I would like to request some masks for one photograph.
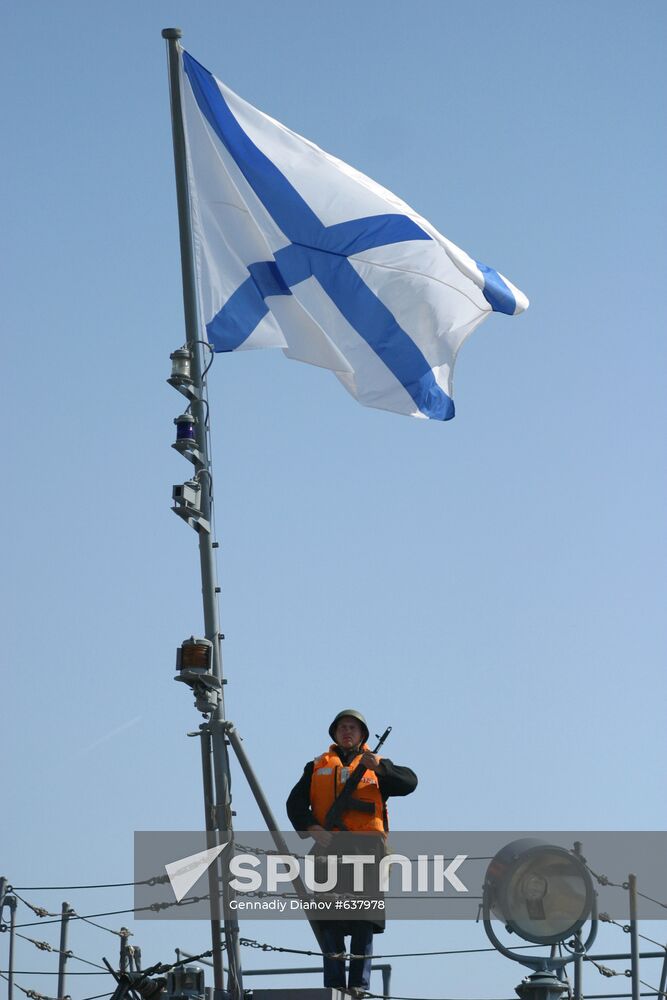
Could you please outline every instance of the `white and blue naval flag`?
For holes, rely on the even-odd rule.
[[[182,52],[182,92],[195,256],[202,317],[212,347],[219,352],[278,346],[289,357],[329,369],[361,404],[439,421],[453,418],[452,375],[457,352],[465,339],[491,311],[515,315],[527,309],[528,299],[500,273],[468,256],[394,194],[236,96],[187,53]]]

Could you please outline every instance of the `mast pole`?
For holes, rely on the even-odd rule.
[[[213,495],[208,436],[208,407],[205,394],[203,354],[204,345],[200,334],[188,185],[185,139],[183,123],[180,78],[179,40],[182,34],[180,28],[164,28],[161,36],[167,41],[173,142],[178,212],[186,340],[192,359],[192,374],[195,396],[191,405],[194,418],[197,446],[201,457],[197,475],[200,486],[201,514],[206,523],[199,526],[198,532],[205,636],[212,644],[212,669],[214,676],[220,683],[220,698],[216,707],[210,714],[208,726],[211,740],[215,793],[214,828],[231,836],[232,820],[229,760],[224,729],[225,713],[217,578],[212,531]],[[238,920],[225,918],[224,923],[225,942],[228,957],[230,997],[234,1000],[243,1000]],[[220,920],[211,919],[212,948],[221,956],[215,963],[215,978],[216,1000],[221,1000],[224,987],[219,934]],[[226,901],[227,879],[222,878],[223,896]],[[205,802],[208,781],[204,772]],[[217,861],[214,870],[218,872],[220,867]]]
[[[72,910],[68,902],[62,902],[61,915],[60,940],[57,989],[57,998],[65,998],[66,978],[66,971],[67,959],[69,956],[67,949],[68,925]]]

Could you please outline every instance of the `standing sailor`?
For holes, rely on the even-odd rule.
[[[292,790],[287,801],[287,814],[294,828],[304,836],[311,836],[315,841],[313,852],[322,854],[331,844],[331,853],[338,853],[332,843],[332,831],[342,830],[364,834],[364,853],[374,854],[378,861],[384,854],[388,827],[386,801],[389,796],[403,796],[412,793],[417,785],[417,777],[410,768],[399,766],[371,751],[367,744],[369,732],[364,716],[355,709],[345,709],[337,714],[328,730],[333,743],[327,751],[305,765],[303,774]],[[345,952],[345,935],[351,935],[350,953],[361,957],[350,961],[348,989],[354,995],[361,996],[369,987],[374,933],[384,932],[384,918],[382,909],[369,913],[365,919],[319,921],[323,943],[324,986],[345,990],[345,961],[325,956],[332,953],[341,954]],[[346,781],[358,764],[365,769],[360,781],[335,824],[327,823],[327,815],[345,787]]]

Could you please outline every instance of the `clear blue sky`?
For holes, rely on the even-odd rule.
[[[286,361],[278,351],[217,357],[210,383],[228,708],[278,815],[306,760],[324,748],[329,717],[349,702],[366,711],[373,731],[394,725],[387,755],[418,770],[420,790],[392,810],[393,824],[402,829],[664,829],[665,583],[665,36],[667,9],[662,2],[343,2],[51,3],[23,0],[4,11],[2,154],[6,467],[3,559],[2,801],[0,869],[17,886],[131,880],[133,830],[199,828],[202,818],[198,746],[184,735],[199,724],[187,690],[172,682],[175,647],[201,626],[196,537],[169,512],[171,488],[188,470],[169,446],[182,399],[165,384],[169,354],[184,338],[165,52],[159,29],[179,24],[188,50],[246,99],[391,188],[464,249],[508,275],[532,300],[522,318],[491,317],[463,347],[456,372],[457,419],[444,426],[361,408],[327,372]],[[508,997],[521,972],[495,956],[395,962],[394,993],[429,997]],[[377,943],[377,952],[486,945],[480,926],[395,923]],[[130,924],[147,962],[210,946],[205,924]],[[131,896],[118,892],[24,894],[56,910],[65,898],[83,914],[130,907]],[[311,948],[307,927],[249,923],[243,933],[276,943]],[[116,953],[115,939],[78,924],[70,946],[89,959]],[[239,773],[233,795],[240,830],[261,823]],[[18,969],[55,968],[54,960],[21,943]],[[105,979],[70,980],[74,1000],[103,991]],[[54,979],[22,976],[17,981],[53,996]],[[614,951],[628,938],[613,928],[600,941]],[[587,989],[601,993],[605,984],[590,972]],[[57,944],[56,927],[39,932]]]

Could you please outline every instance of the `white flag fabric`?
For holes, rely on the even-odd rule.
[[[443,420],[453,418],[452,375],[457,352],[467,336],[492,311],[515,315],[528,308],[528,299],[501,274],[471,258],[391,192],[242,100],[183,50],[181,62],[182,97],[195,257],[202,319],[213,350],[223,352],[264,347],[281,347],[287,356],[329,369],[361,404],[419,417]]]

